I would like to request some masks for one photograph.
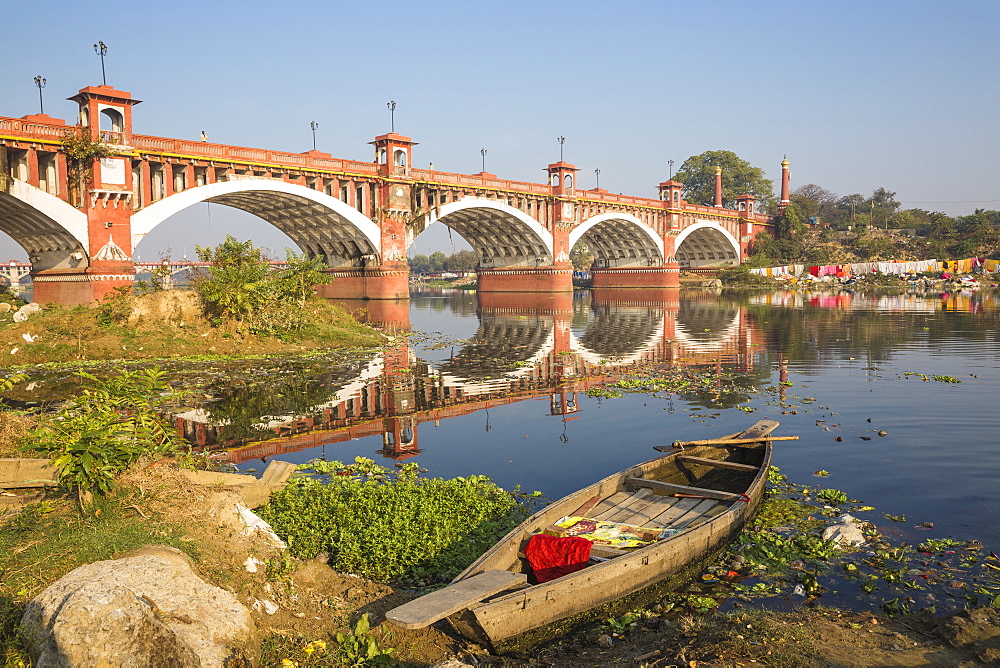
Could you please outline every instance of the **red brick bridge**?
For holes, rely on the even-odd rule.
[[[408,296],[406,251],[416,236],[434,221],[444,223],[465,238],[479,256],[478,285],[479,292],[566,292],[572,290],[570,250],[582,240],[594,253],[594,286],[618,288],[677,287],[679,269],[740,262],[752,237],[772,223],[771,217],[757,212],[752,195],[738,197],[737,210],[722,208],[720,173],[716,178],[716,207],[693,205],[681,199],[683,184],[670,180],[659,184],[659,200],[577,188],[576,166],[562,161],[547,165],[547,183],[514,182],[489,173],[459,174],[412,167],[416,141],[393,132],[375,137],[373,162],[343,160],[317,150],[294,153],[133,134],[133,107],[140,102],[129,93],[104,85],[85,87],[70,99],[79,105],[79,131],[111,148],[109,157],[88,159],[74,172],[63,141],[75,127],[44,114],[0,118],[0,229],[22,246],[30,257],[36,300],[84,304],[134,280],[133,250],[143,237],[170,216],[198,202],[220,203],[253,213],[285,232],[308,256],[324,256],[334,279],[322,293],[331,298],[404,299]],[[782,203],[787,202],[788,161],[782,163]]]

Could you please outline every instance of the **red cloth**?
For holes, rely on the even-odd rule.
[[[525,554],[531,566],[533,574],[540,584],[580,570],[587,567],[592,541],[579,537],[558,537],[545,534],[535,534],[529,541],[525,549]]]

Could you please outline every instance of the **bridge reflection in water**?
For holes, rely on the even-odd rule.
[[[419,454],[419,426],[529,399],[548,398],[549,413],[568,422],[580,408],[579,395],[647,364],[665,367],[726,364],[739,371],[751,371],[753,364],[751,349],[755,336],[742,308],[716,301],[716,295],[686,301],[683,310],[676,291],[651,295],[634,291],[596,290],[589,299],[497,293],[463,296],[458,301],[474,300],[479,325],[473,337],[448,346],[446,357],[436,362],[422,358],[419,339],[402,336],[369,359],[326,369],[313,385],[324,391],[307,393],[307,402],[291,414],[250,416],[247,424],[238,424],[223,407],[247,397],[224,397],[203,407],[177,415],[178,431],[193,443],[213,449],[227,450],[226,459],[236,463],[372,436],[382,436],[382,456],[400,460]],[[380,324],[404,329],[408,324],[408,312],[379,301],[380,312],[366,313]]]

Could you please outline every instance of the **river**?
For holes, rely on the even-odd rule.
[[[540,490],[552,499],[655,454],[651,446],[736,432],[758,419],[779,419],[778,435],[799,435],[799,441],[775,442],[774,462],[792,481],[835,488],[877,509],[866,516],[888,535],[911,542],[937,536],[980,540],[996,552],[1000,546],[1000,441],[996,411],[1000,376],[1000,341],[996,292],[962,292],[943,295],[784,292],[741,294],[685,291],[668,301],[650,301],[639,293],[612,295],[578,293],[570,306],[479,305],[475,293],[447,290],[414,294],[408,311],[412,334],[386,353],[336,368],[325,367],[307,401],[314,425],[295,424],[291,414],[269,416],[284,437],[233,453],[243,469],[263,467],[258,458],[274,456],[300,463],[316,457],[349,461],[358,455],[384,462],[415,461],[436,477],[487,474],[503,486]],[[745,386],[736,392],[606,396],[595,387],[642,369],[686,366],[739,375]]]

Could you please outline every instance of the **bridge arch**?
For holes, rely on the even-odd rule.
[[[675,255],[680,266],[686,268],[719,264],[725,262],[739,263],[741,256],[739,243],[735,237],[718,223],[701,221],[684,229],[678,236],[675,243]]]
[[[569,245],[571,249],[582,239],[594,252],[597,265],[603,267],[644,266],[663,265],[663,239],[650,227],[636,217],[622,212],[609,212],[593,216],[570,232],[569,237]]]
[[[262,218],[286,234],[309,256],[325,256],[330,266],[361,263],[365,257],[379,256],[381,249],[381,233],[378,226],[362,213],[340,200],[301,185],[266,179],[240,179],[198,186],[172,195],[147,206],[131,216],[133,249],[144,236],[170,216],[194,204],[201,202],[217,203],[237,208]]]
[[[530,216],[506,203],[487,199],[470,197],[444,204],[432,211],[428,216],[425,227],[435,222],[440,222],[455,230],[471,245],[479,257],[482,268],[526,265],[534,263],[552,263],[553,243],[552,234]]]
[[[63,200],[23,181],[13,179],[6,190],[0,190],[0,229],[27,251],[34,271],[56,268],[84,268],[88,266],[89,247],[87,218],[86,214]]]

